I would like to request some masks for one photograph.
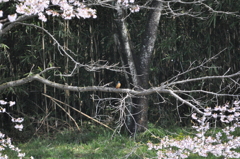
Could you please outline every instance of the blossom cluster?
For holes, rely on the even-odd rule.
[[[14,13],[10,15],[6,15],[8,21],[11,22],[18,20],[18,14],[29,16],[32,15],[37,15],[39,19],[40,20],[46,23],[47,19],[46,15],[52,16],[56,16],[61,17],[67,20],[69,20],[76,17],[76,18],[80,19],[81,18],[85,19],[88,18],[97,18],[96,11],[95,9],[90,8],[86,6],[87,1],[83,1],[81,2],[77,0],[16,0],[16,13]],[[137,12],[139,12],[140,8],[138,5],[134,5],[135,0],[117,0],[117,3],[128,8],[132,13]],[[4,11],[0,9],[0,18],[4,16]],[[3,25],[2,21],[0,19],[0,30],[2,29]],[[0,0],[0,3],[7,2],[10,0]]]
[[[8,148],[18,153],[18,157],[21,159],[25,156],[25,153],[21,153],[21,149],[20,149],[12,144],[11,140],[12,139],[8,137],[0,131],[0,158],[3,159],[8,159],[8,156],[1,153],[1,151],[6,150],[4,149]],[[15,128],[22,132],[23,126],[21,123],[25,120],[22,118],[15,118],[9,114],[6,110],[7,109],[2,106],[6,105],[5,106],[7,105],[11,107],[14,105],[15,105],[15,101],[9,101],[9,102],[2,100],[0,100],[0,114],[3,113],[7,114],[10,118],[11,116],[11,121],[18,124],[15,125]],[[31,158],[33,158],[32,156]]]
[[[82,18],[89,18],[91,17],[96,18],[96,10],[94,9],[88,8],[82,3],[78,1],[72,0],[69,1],[65,0],[18,0],[22,3],[16,5],[16,12],[21,14],[28,15],[38,15],[39,19],[45,22],[47,21],[47,19],[44,13],[45,12],[49,15],[56,16],[60,16],[65,19],[72,19],[73,17]],[[60,11],[56,11],[52,9],[49,9],[53,7],[57,7],[61,10]]]
[[[140,10],[140,9],[139,5],[133,5],[135,1],[136,0],[117,0],[117,3],[122,4],[124,6],[128,6],[131,12],[134,13],[135,12],[139,12]],[[129,5],[130,4],[132,5]]]
[[[134,0],[118,0],[117,3],[121,3],[125,5],[128,5],[130,3],[134,3],[136,1]]]
[[[240,101],[235,101],[231,107],[228,103],[223,106],[217,106],[213,109],[209,108],[204,109],[204,114],[200,115],[195,113],[192,114],[192,119],[196,121],[197,125],[192,126],[197,131],[195,137],[188,136],[181,140],[174,139],[167,136],[160,140],[160,144],[154,144],[150,142],[147,143],[149,151],[153,149],[157,150],[157,157],[166,159],[171,158],[176,158],[174,159],[183,158],[187,158],[191,153],[195,153],[200,156],[207,157],[210,153],[217,157],[223,156],[225,158],[240,158],[240,153],[233,151],[240,147],[240,137],[232,135],[235,130],[240,127],[239,117],[240,117],[239,113],[240,109]],[[212,127],[210,121],[220,122],[228,125],[220,131],[214,135],[209,136],[205,133]]]
[[[56,16],[60,16],[65,19],[67,20],[71,19],[75,17],[80,19],[81,18],[92,18],[90,17],[96,18],[96,10],[91,8],[89,8],[82,2],[80,2],[76,0],[18,0],[17,2],[16,9],[16,13],[7,16],[8,20],[11,22],[13,22],[17,20],[17,13],[20,14],[28,16],[33,15],[38,15],[38,17],[41,21],[46,22],[47,20],[46,15]],[[4,11],[0,10],[0,18],[4,16]],[[0,3],[7,2],[10,0],[0,0]],[[0,24],[0,28],[1,30],[3,25],[1,22]]]

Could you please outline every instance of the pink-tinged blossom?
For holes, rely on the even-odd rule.
[[[37,4],[35,4],[35,8],[39,11],[37,12],[42,12],[47,8],[49,7],[49,3],[51,3],[47,0],[39,0]]]
[[[206,119],[206,116],[204,116],[199,119],[201,120],[197,120],[200,122],[198,123],[204,123]]]
[[[6,105],[8,103],[6,101],[2,100],[0,100],[0,105]]]
[[[0,138],[4,138],[5,136],[6,135],[0,132]]]
[[[141,11],[140,10],[140,7],[137,5],[135,5],[131,7],[130,10],[132,13],[137,12]]]
[[[224,105],[227,109],[229,107],[229,103],[227,103]]]
[[[197,130],[199,127],[200,126],[194,126],[194,125],[191,127]]]
[[[236,106],[239,106],[240,100],[238,101],[234,101],[234,103],[232,103]]]
[[[12,22],[16,21],[17,16],[16,12],[15,14],[9,15],[8,16],[9,21]]]
[[[234,132],[236,127],[234,123],[233,127],[232,125],[229,130],[231,131],[229,132]]]
[[[234,115],[235,117],[239,117],[240,116],[240,112],[235,112]]]
[[[87,18],[91,18],[90,17],[96,18],[96,10],[95,9],[87,8],[77,8],[76,10],[76,14],[77,18],[85,18],[83,19]]]
[[[228,121],[230,122],[234,120],[234,115],[231,114],[227,116]]]
[[[73,5],[78,7],[81,8],[85,8],[86,6],[82,3],[78,1],[75,1],[73,4]]]
[[[8,2],[10,0],[0,0],[0,3],[4,2]]]
[[[223,129],[223,131],[226,135],[230,135],[229,127],[227,125],[227,127]]]
[[[209,112],[205,112],[204,115],[206,116],[210,116],[212,114],[209,110]]]
[[[16,5],[16,12],[20,14],[31,15],[31,12],[29,8],[27,7],[25,6],[27,5],[20,4],[18,5]]]
[[[215,112],[213,115],[212,113],[212,117],[216,119],[218,116]]]
[[[150,142],[147,143],[148,149],[148,150],[152,150],[153,146],[154,145]]]
[[[232,135],[228,135],[227,138],[229,140],[231,140],[235,137]]]
[[[40,14],[44,14],[41,12],[44,12],[47,7],[48,9],[50,1],[48,0],[27,0],[17,5],[16,6],[16,12],[21,14],[28,15],[36,15],[42,13]],[[46,21],[47,20],[43,16],[38,18],[42,20],[42,21]]]
[[[200,138],[204,136],[205,135],[201,132],[202,133],[197,133],[196,136]]]
[[[73,10],[73,6],[68,4],[67,1],[62,1],[59,3],[60,9],[64,11],[65,10]]]
[[[21,124],[16,124],[18,125],[13,126],[20,131],[22,131],[23,127],[23,125]]]
[[[0,23],[0,30],[2,30],[3,25],[4,24]]]
[[[129,4],[129,0],[118,0],[117,3],[119,3],[123,5],[128,6]]]
[[[12,122],[16,122],[21,123],[25,120],[22,118],[12,118]]]
[[[25,157],[25,153],[18,153],[18,157],[21,158]]]
[[[72,0],[69,1],[65,0],[51,0],[51,3],[56,6],[59,6],[61,11],[60,12],[52,11],[51,8],[49,8],[50,1],[48,0],[27,0],[23,1],[20,1],[21,3],[17,5],[16,6],[16,12],[21,14],[28,15],[38,15],[40,20],[44,21],[45,23],[47,20],[47,19],[44,14],[44,11],[47,15],[58,16],[59,16],[61,12],[61,17],[65,19],[71,19],[75,17],[80,18],[89,18],[94,17],[92,18],[97,18],[95,9],[87,8],[86,7],[84,4],[78,1]],[[48,9],[47,11],[45,10]]]
[[[226,108],[228,107],[224,106],[219,109],[224,112],[228,109]]]
[[[197,118],[196,113],[193,113],[191,117],[193,117],[191,118],[197,120]]]
[[[220,110],[220,106],[215,106],[214,111],[219,111]]]
[[[47,10],[46,13],[47,15],[58,16],[59,16],[59,13],[55,11],[51,10]]]
[[[60,0],[51,0],[52,4],[55,5],[59,5]]]
[[[3,12],[4,11],[0,10],[0,17],[3,17]]]
[[[40,12],[38,15],[38,19],[44,22],[48,21],[47,20],[46,16],[42,13]]]
[[[231,113],[231,112],[235,112],[236,111],[235,107],[228,109],[227,111]]]
[[[14,101],[10,101],[9,104],[10,108],[11,107],[17,103]]]
[[[219,141],[222,136],[222,134],[223,133],[219,132],[216,134],[216,137]]]
[[[212,143],[216,142],[216,139],[214,139],[210,136],[208,137],[207,137],[205,141],[207,142],[205,143]]]
[[[208,107],[203,110],[206,112],[210,112],[212,110],[210,109],[212,108]]]
[[[225,115],[221,115],[220,121],[221,120],[223,122],[225,122],[225,120],[224,120],[226,116]]]

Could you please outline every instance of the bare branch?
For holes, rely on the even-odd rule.
[[[168,87],[173,85],[186,83],[190,82],[199,81],[210,79],[225,79],[229,78],[229,79],[233,77],[238,76],[240,75],[240,70],[239,72],[232,74],[228,75],[214,76],[207,76],[195,78],[183,80],[169,83],[170,84],[166,84],[167,87],[168,85]]]
[[[179,79],[177,78],[187,73],[195,70],[200,68],[200,69],[206,65],[208,63],[217,58],[217,56],[218,56],[226,50],[227,48],[224,49],[220,51],[220,52],[208,59],[204,61],[199,65],[195,67],[190,67],[192,66],[194,62],[190,64],[189,68],[185,71],[180,73],[173,77],[161,84],[163,85],[167,83],[169,83],[174,80],[175,80]]]
[[[84,113],[73,107],[65,103],[50,96],[45,94],[42,94],[45,96],[49,98],[54,102],[57,103],[57,102],[69,107],[70,108],[81,114],[90,119],[93,120],[93,121],[98,123],[104,126],[113,131],[113,129],[109,127],[101,122],[100,122],[97,120]],[[59,104],[58,106],[60,106],[62,108]],[[72,117],[71,119],[73,119],[75,121]],[[75,124],[77,124],[76,121]]]
[[[31,19],[37,16],[38,15],[25,16],[27,15],[23,15],[21,16],[14,22],[8,22],[4,23],[3,27],[2,28],[4,29],[0,30],[0,37],[4,34],[5,34],[14,27],[18,25],[17,23],[20,22],[30,19]],[[4,19],[3,22],[7,20],[5,19]]]
[[[239,95],[229,94],[225,94],[217,93],[209,91],[201,90],[175,90],[172,92],[177,93],[202,93],[212,95],[216,97],[221,96],[238,97],[239,97]]]
[[[205,113],[201,111],[200,112],[199,108],[198,108],[186,100],[183,99],[175,93],[173,91],[169,90],[169,92],[172,96],[181,101],[181,102],[186,104],[198,112],[198,113],[203,114]]]

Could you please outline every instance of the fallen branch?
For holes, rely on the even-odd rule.
[[[93,118],[86,114],[71,106],[65,103],[50,96],[45,94],[42,94],[45,96],[49,98],[54,102],[56,103],[57,102],[69,107],[70,108],[74,110],[88,118],[94,121],[95,122],[100,123],[98,124],[102,125],[107,128],[113,131],[114,131],[114,130],[105,124]],[[71,116],[71,119],[73,119],[75,123],[75,125],[77,125],[77,127],[80,131],[80,129],[75,121]]]

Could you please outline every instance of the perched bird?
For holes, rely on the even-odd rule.
[[[117,82],[116,87],[117,89],[121,87],[121,84],[118,80],[118,84]]]

